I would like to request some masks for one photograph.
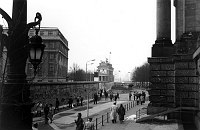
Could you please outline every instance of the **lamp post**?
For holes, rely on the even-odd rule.
[[[90,60],[86,62],[86,82],[87,80],[87,66],[89,62],[94,61],[96,60],[94,59],[92,60]],[[93,63],[92,62],[92,64],[93,64]]]
[[[131,77],[130,79],[131,75],[131,72],[128,72],[128,76],[129,80],[127,81],[131,81]]]
[[[0,7],[0,13],[7,22],[8,24],[8,35],[6,38],[4,45],[7,49],[7,53],[9,64],[9,68],[7,71],[7,79],[5,83],[2,87],[2,91],[0,111],[0,129],[3,130],[32,130],[32,118],[31,109],[32,105],[30,97],[30,87],[27,82],[26,77],[25,69],[28,56],[28,51],[27,47],[29,43],[28,34],[29,29],[39,24],[42,20],[39,13],[36,16],[37,21],[27,24],[27,0],[13,0],[12,18],[3,10]]]

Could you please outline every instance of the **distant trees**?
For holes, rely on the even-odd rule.
[[[72,67],[70,67],[70,70],[68,74],[69,78],[69,80],[74,81],[85,81],[85,72],[82,68],[81,70],[80,67],[75,63],[74,62]]]
[[[87,75],[86,72],[82,69],[75,63],[74,62],[72,68],[71,66],[68,73],[68,77],[70,78],[67,78],[71,81],[93,81],[94,77],[93,79],[94,76],[92,72],[87,72]]]
[[[148,82],[149,80],[149,69],[150,71],[149,64],[148,63],[144,63],[142,66],[138,67],[135,68],[132,74],[131,80],[134,82]]]

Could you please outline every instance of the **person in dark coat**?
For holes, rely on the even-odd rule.
[[[60,103],[58,99],[59,98],[56,98],[56,102],[54,112],[55,114],[56,110],[59,112],[59,107]]]
[[[48,104],[46,104],[44,108],[45,121],[45,124],[48,124],[48,120],[49,108]]]
[[[81,116],[83,115],[80,113],[79,112],[77,116],[78,118],[79,119],[75,120],[76,128],[76,130],[83,130],[83,129],[85,125],[84,126],[84,121]]]
[[[69,105],[69,108],[72,108],[73,100],[72,96],[71,95],[68,101]]]
[[[83,106],[83,97],[81,95],[80,98],[81,106]]]
[[[124,120],[125,110],[125,109],[121,103],[120,106],[118,109],[119,120],[121,124]]]

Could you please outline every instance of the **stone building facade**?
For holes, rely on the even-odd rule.
[[[40,37],[41,36],[43,40],[43,44],[47,45],[46,46],[44,52],[42,63],[39,65],[38,72],[34,80],[36,82],[64,82],[67,80],[68,64],[68,53],[69,49],[68,46],[68,42],[67,40],[62,34],[58,28],[41,28],[39,32]],[[28,78],[29,79],[31,79],[33,76],[33,67],[30,62],[27,62],[26,70]],[[29,33],[30,38],[31,36],[35,35],[35,30],[30,30]]]
[[[184,122],[196,122],[196,126],[198,123],[198,112],[200,107],[199,102],[199,75],[198,71],[199,65],[199,56],[200,52],[199,48],[200,26],[200,0],[173,0],[174,4],[176,16],[176,40],[174,44],[172,43],[171,38],[171,0],[157,0],[157,35],[155,43],[152,47],[152,57],[148,58],[148,61],[150,65],[150,80],[151,84],[149,92],[150,96],[149,98],[150,102],[148,106],[148,114],[153,114],[169,110],[175,108],[180,108],[181,112],[174,111],[167,114],[169,118],[175,118],[180,119]]]
[[[42,37],[43,40],[43,44],[47,45],[46,46],[44,52],[42,61],[38,67],[37,74],[35,78],[33,80],[34,74],[34,72],[32,64],[27,59],[26,68],[27,80],[32,82],[66,82],[67,78],[68,66],[68,53],[69,49],[68,46],[68,42],[58,28],[43,27],[42,29],[41,27],[38,35]],[[5,64],[7,52],[6,48],[4,48],[2,55],[0,59],[0,74],[2,75],[4,71],[4,68],[9,69],[9,64],[7,63],[5,68]],[[35,30],[31,29],[29,32],[29,37],[34,36],[35,34]],[[6,34],[8,30],[4,28],[4,33]],[[5,74],[5,81],[6,79],[6,72]]]

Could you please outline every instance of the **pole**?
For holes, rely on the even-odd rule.
[[[86,82],[87,80],[87,61],[86,63]]]
[[[89,117],[89,93],[87,89],[87,121]]]
[[[31,110],[32,104],[30,98],[30,87],[27,83],[26,78],[25,68],[28,55],[26,46],[29,44],[28,33],[28,32],[31,27],[32,26],[37,25],[37,23],[33,23],[27,24],[27,0],[13,0],[13,4],[12,17],[11,19],[8,14],[0,8],[0,14],[5,18],[8,23],[8,39],[6,43],[7,53],[9,64],[9,69],[7,69],[7,81],[3,86],[2,91],[0,111],[1,111],[0,118],[0,129],[3,130],[32,130],[32,117]]]

